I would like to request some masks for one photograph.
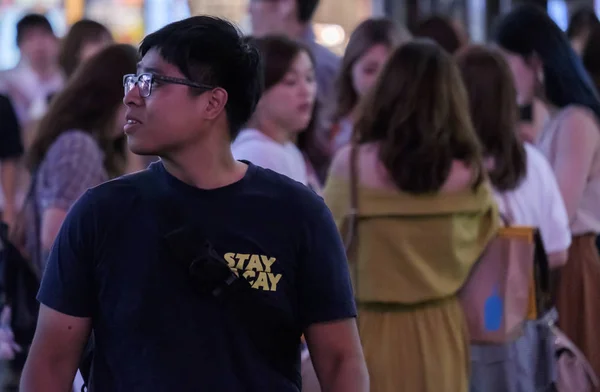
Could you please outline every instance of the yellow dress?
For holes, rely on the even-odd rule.
[[[359,313],[358,326],[370,376],[372,392],[467,392],[469,376],[469,345],[463,312],[456,295],[466,280],[472,267],[497,230],[499,223],[497,210],[490,187],[485,183],[476,188],[450,194],[413,195],[396,191],[359,187],[359,213],[356,246],[350,261],[350,266]],[[350,205],[349,180],[334,176],[329,179],[324,191],[324,197],[342,233]]]

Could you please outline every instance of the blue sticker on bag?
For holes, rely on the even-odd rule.
[[[503,300],[498,293],[498,288],[499,287],[495,286],[491,295],[487,299],[484,306],[484,324],[485,330],[493,332],[497,331],[501,328],[503,315]]]

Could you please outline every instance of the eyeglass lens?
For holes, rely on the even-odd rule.
[[[137,83],[140,93],[141,97],[148,97],[151,91],[152,79],[151,75],[143,74],[138,76],[134,75],[130,75],[125,79],[124,84],[124,91],[125,95],[129,93],[135,86]]]

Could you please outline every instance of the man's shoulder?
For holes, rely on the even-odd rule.
[[[87,203],[102,211],[110,210],[115,212],[122,211],[127,211],[137,199],[141,196],[143,192],[150,192],[159,188],[159,182],[156,174],[150,169],[146,169],[141,171],[116,178],[103,183],[92,188],[85,195]]]

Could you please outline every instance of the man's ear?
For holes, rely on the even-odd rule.
[[[215,119],[223,112],[228,101],[228,95],[225,89],[219,88],[215,88],[209,93],[208,100],[203,110],[204,110],[207,119]]]

